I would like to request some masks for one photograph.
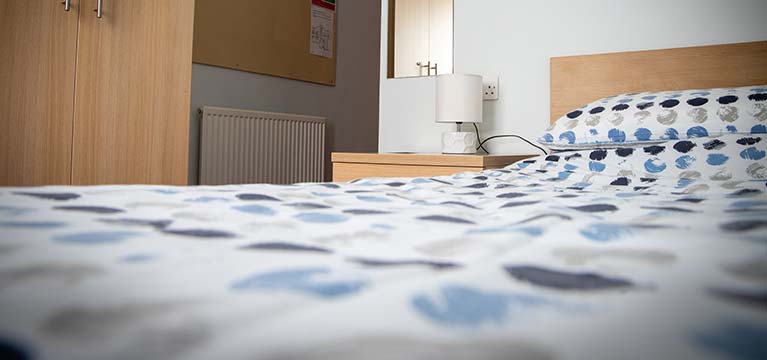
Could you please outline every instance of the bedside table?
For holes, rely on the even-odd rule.
[[[460,172],[473,171],[481,171],[487,169],[500,168],[518,161],[537,156],[538,155],[458,155],[436,154],[398,153],[346,153],[334,152],[331,156],[334,182],[342,182],[365,177],[423,177],[449,175]]]

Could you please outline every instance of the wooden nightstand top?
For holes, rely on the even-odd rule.
[[[354,179],[368,177],[414,177],[448,175],[460,172],[471,171],[480,171],[493,168],[499,168],[537,155],[457,155],[413,153],[342,153],[334,152],[331,156],[333,167],[333,181],[348,181]]]
[[[533,157],[537,155],[463,155],[441,154],[411,153],[344,153],[334,152],[331,156],[332,162],[356,163],[379,164],[409,165],[444,166],[473,167],[490,168],[508,165],[517,161]]]

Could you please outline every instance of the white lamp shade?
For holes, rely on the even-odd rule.
[[[466,74],[444,74],[436,76],[436,122],[463,123],[463,122],[482,123],[482,78],[480,75]]]

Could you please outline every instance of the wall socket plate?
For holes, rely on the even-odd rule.
[[[499,96],[499,86],[498,88],[499,80],[497,76],[495,77],[483,77],[483,100],[498,100]]]

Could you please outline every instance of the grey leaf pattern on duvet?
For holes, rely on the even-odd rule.
[[[627,280],[618,278],[612,278],[593,273],[573,273],[556,270],[547,269],[534,266],[510,266],[504,268],[513,278],[540,286],[566,290],[601,290],[617,288],[621,289],[633,287],[633,283]]]

